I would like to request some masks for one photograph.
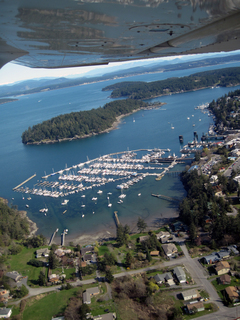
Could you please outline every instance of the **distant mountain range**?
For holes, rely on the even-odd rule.
[[[143,66],[132,67],[128,69],[113,71],[100,76],[87,76],[76,78],[50,78],[44,79],[28,80],[20,82],[10,85],[2,85],[1,88],[0,98],[14,96],[25,94],[28,94],[64,88],[90,83],[109,80],[114,79],[121,78],[148,73],[153,73],[189,69],[199,67],[213,66],[215,65],[224,64],[229,62],[240,61],[240,54],[235,54],[237,55],[232,55],[220,57],[213,57],[205,59],[199,60],[194,59],[184,62],[183,63],[181,59],[177,58],[169,61],[149,63]]]

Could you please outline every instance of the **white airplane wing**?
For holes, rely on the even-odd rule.
[[[214,0],[210,1],[202,0],[76,0],[2,0],[0,7],[0,67],[13,60],[23,65],[38,68],[53,68],[102,64],[106,64],[110,62],[159,57],[175,55],[210,52],[229,51],[240,49],[240,0]]]

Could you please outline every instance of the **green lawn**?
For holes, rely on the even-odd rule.
[[[45,271],[45,267],[38,267],[38,268],[27,264],[28,261],[34,258],[35,258],[35,253],[36,249],[32,248],[33,249],[29,249],[23,246],[23,250],[18,254],[9,256],[8,260],[7,260],[6,264],[10,266],[10,271],[14,271],[14,270],[18,271],[21,275],[26,276],[28,276],[28,284],[31,286],[37,285],[37,281],[39,276],[40,270]]]
[[[67,305],[70,297],[83,289],[79,288],[72,288],[74,289],[67,290],[63,290],[58,292],[54,292],[46,295],[46,296],[39,300],[35,299],[28,301],[29,306],[25,308],[22,319],[27,320],[43,320],[50,319],[55,315],[61,312],[63,312]]]
[[[99,256],[104,255],[104,253],[109,253],[110,252],[108,247],[107,246],[106,242],[105,244],[98,247],[99,250],[98,253]]]

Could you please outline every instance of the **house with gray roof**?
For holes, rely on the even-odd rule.
[[[10,308],[0,308],[0,318],[10,318],[10,317],[12,313],[12,309]]]
[[[97,287],[91,287],[93,288],[89,288],[85,290],[87,291],[83,292],[83,303],[88,304],[92,303],[91,302],[91,297],[96,295],[100,293],[99,288]]]
[[[12,272],[8,272],[7,271],[6,276],[12,279],[16,282],[18,282],[22,277],[23,276],[16,271],[10,271]]]
[[[216,252],[215,252],[211,254],[203,257],[203,259],[202,257],[203,263],[208,264],[213,264],[219,261],[220,259]]]
[[[196,299],[198,296],[198,291],[195,289],[190,289],[192,290],[187,290],[182,292],[181,294],[183,298],[183,300],[187,301],[186,300]]]
[[[164,283],[170,286],[175,284],[173,278],[172,274],[170,272],[166,272],[168,273],[158,274],[153,277],[157,283],[158,284]]]
[[[173,274],[174,274],[176,278],[179,283],[183,283],[186,282],[186,275],[182,267],[175,267],[173,270]]]
[[[163,244],[162,247],[166,256],[170,256],[169,257],[178,252],[176,245],[173,243],[169,243],[167,244]]]

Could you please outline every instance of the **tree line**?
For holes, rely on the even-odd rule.
[[[22,141],[24,144],[40,142],[40,141],[49,140],[53,141],[61,139],[70,139],[76,137],[82,137],[86,135],[100,133],[110,128],[116,120],[116,117],[130,113],[139,108],[145,108],[148,106],[145,102],[128,99],[126,100],[119,100],[108,103],[101,107],[87,111],[73,112],[69,114],[60,115],[29,128],[22,133]]]
[[[169,78],[165,80],[156,81],[152,82],[123,82],[114,84],[106,87],[102,89],[103,91],[112,90],[111,97],[114,98],[124,97],[128,97],[132,99],[147,99],[158,96],[165,95],[172,93],[191,91],[197,89],[215,86],[234,86],[240,84],[240,67],[238,68],[226,68],[224,69],[207,71],[199,73],[192,74],[192,75],[179,78]]]
[[[228,198],[218,197],[214,194],[214,190],[209,181],[209,177],[199,173],[196,169],[190,171],[186,171],[181,174],[181,179],[185,188],[187,191],[187,197],[183,199],[179,206],[180,212],[180,218],[190,227],[189,232],[190,240],[192,241],[196,240],[197,230],[200,227],[207,231],[209,231],[212,241],[219,244],[226,245],[226,242],[238,242],[240,239],[240,214],[238,213],[236,217],[227,215],[227,213],[232,211],[230,204],[232,204]],[[218,183],[222,188],[222,190],[227,194],[238,191],[238,185],[231,176],[228,180],[224,175],[218,175]],[[211,219],[212,223],[208,224],[207,220]]]

